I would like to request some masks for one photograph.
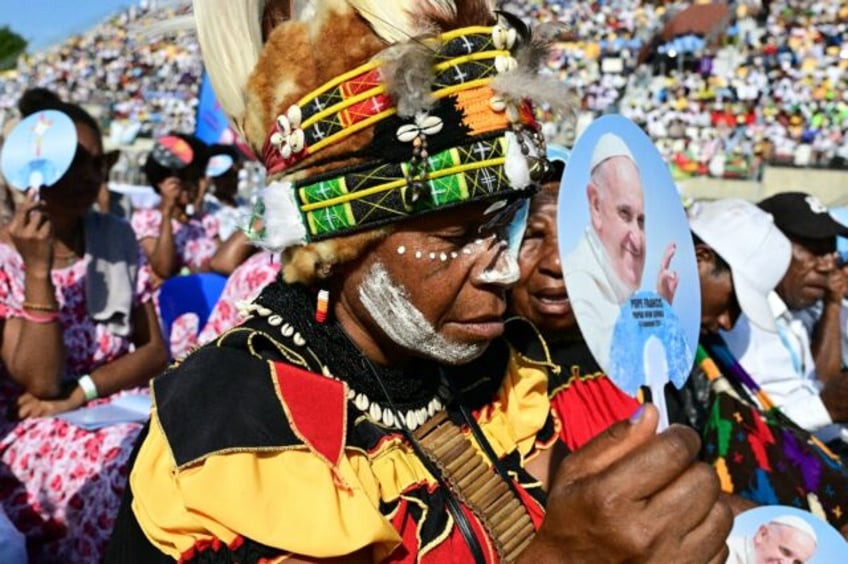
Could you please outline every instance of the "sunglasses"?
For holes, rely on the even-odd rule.
[[[105,176],[108,176],[109,172],[116,162],[121,152],[115,150],[95,155],[93,154],[81,144],[77,143],[76,152],[71,164],[71,168],[77,167],[86,164],[90,164]]]

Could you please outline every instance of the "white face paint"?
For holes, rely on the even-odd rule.
[[[464,364],[480,356],[486,349],[487,344],[465,344],[452,341],[439,334],[421,312],[410,302],[406,291],[392,280],[382,263],[376,262],[366,274],[359,288],[359,297],[362,304],[382,331],[394,342],[405,349],[418,353],[428,358],[452,365]]]
[[[480,281],[486,284],[503,285],[511,285],[516,283],[520,277],[520,267],[515,257],[505,245],[500,250],[493,267],[485,270],[479,276]]]

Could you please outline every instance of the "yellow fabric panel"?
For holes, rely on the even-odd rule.
[[[534,447],[537,433],[542,429],[550,412],[550,403],[547,391],[548,382],[546,373],[544,369],[517,354],[511,348],[507,374],[497,395],[497,400],[482,411],[479,422],[495,453],[500,457],[517,447],[523,459]]]
[[[436,480],[426,469],[421,461],[408,446],[399,437],[392,439],[381,445],[378,450],[370,454],[370,462],[367,456],[349,457],[356,468],[361,479],[366,482],[366,476],[370,475],[379,489],[382,500],[389,503],[398,499],[401,493],[416,484],[423,483],[430,485],[436,484]]]
[[[155,410],[152,414],[149,432],[141,448],[129,478],[129,483],[133,493],[132,509],[142,530],[150,542],[161,551],[176,559],[200,540],[209,540],[216,537],[229,545],[236,537],[233,532],[214,524],[211,530],[200,520],[186,510],[175,474],[175,462],[165,439],[161,432]]]
[[[262,453],[242,452],[213,455],[193,467],[175,473],[173,460],[157,424],[153,422],[130,478],[135,498],[133,508],[142,530],[156,547],[175,558],[189,549],[199,540],[215,537],[229,544],[238,534],[260,543],[298,554],[322,558],[347,555],[367,546],[374,546],[376,560],[387,556],[401,540],[392,525],[378,511],[379,486],[362,455],[352,454],[353,461],[343,458],[339,468],[339,477],[346,487],[338,487],[332,472],[325,462],[304,449]]]

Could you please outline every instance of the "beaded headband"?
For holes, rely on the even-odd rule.
[[[520,43],[516,31],[500,24],[493,27],[477,26],[455,30],[421,42],[430,50],[432,73],[429,88],[432,106],[409,117],[402,117],[388,92],[385,63],[378,58],[330,80],[302,98],[278,118],[266,138],[262,153],[270,176],[288,176],[317,162],[312,157],[367,128],[374,128],[371,143],[351,154],[332,156],[334,162],[354,158],[364,161],[357,166],[341,168],[267,189],[266,205],[274,190],[284,189],[292,200],[263,211],[266,217],[295,207],[305,229],[296,236],[303,243],[345,235],[467,203],[530,196],[547,169],[544,142],[528,101],[512,101],[498,95],[489,85],[501,73],[513,70],[519,65],[512,52]],[[262,230],[251,235],[260,240],[268,238]]]

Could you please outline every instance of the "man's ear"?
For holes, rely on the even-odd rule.
[[[767,524],[762,524],[757,530],[753,538],[754,543],[758,545],[767,537],[769,532]]]
[[[600,199],[599,190],[596,184],[590,179],[587,185],[586,191],[589,210],[590,215],[590,219],[596,229],[600,227]]]

